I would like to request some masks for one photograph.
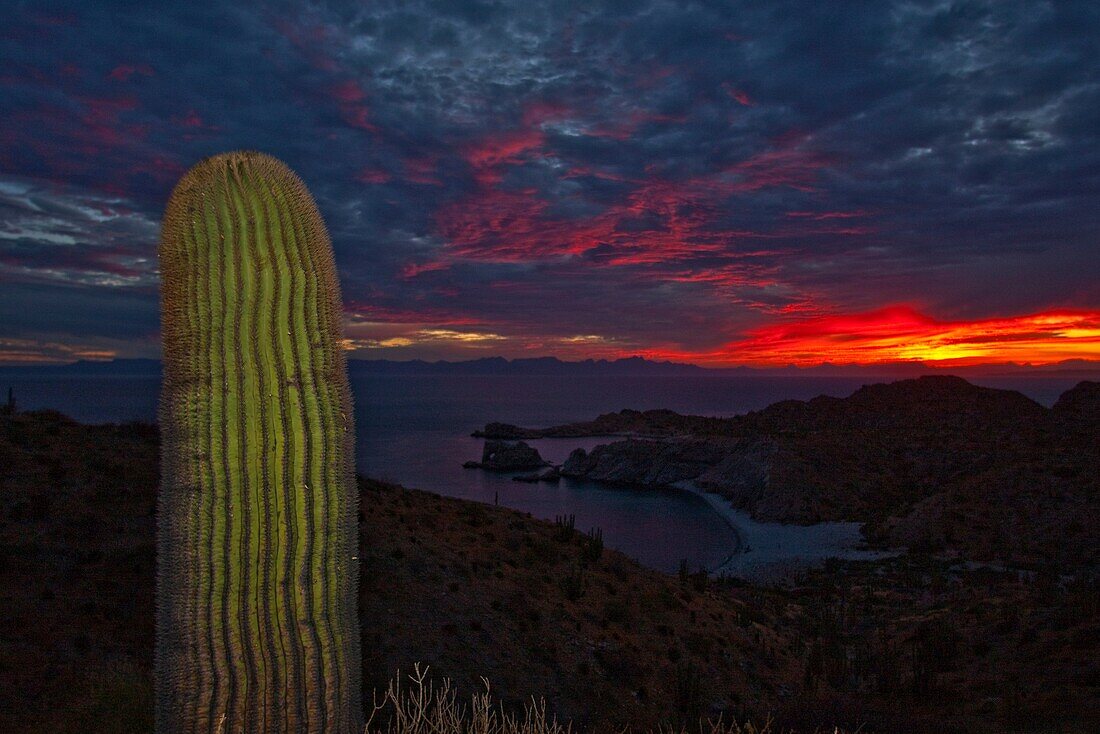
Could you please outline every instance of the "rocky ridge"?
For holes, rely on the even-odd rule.
[[[626,435],[624,439],[573,452],[560,469],[563,476],[627,485],[670,486],[685,481],[723,496],[758,520],[805,524],[827,521],[859,521],[869,539],[882,546],[930,545],[977,558],[1029,562],[1053,556],[1067,563],[1100,563],[1100,442],[1096,439],[1100,408],[1100,383],[1083,382],[1065,393],[1053,409],[1045,408],[1018,392],[980,387],[956,377],[932,376],[862,387],[847,398],[819,397],[809,401],[782,401],[759,411],[727,419],[680,415],[670,411],[624,411],[600,416],[595,421],[538,429],[489,423],[481,435],[539,437]]]

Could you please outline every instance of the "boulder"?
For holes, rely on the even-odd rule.
[[[579,448],[571,453],[561,469],[562,476],[572,476],[613,483],[652,486],[669,486],[686,479],[693,479],[724,458],[723,448],[719,443],[706,440],[665,441],[629,439],[595,447],[589,453]]]
[[[541,468],[549,465],[541,456],[537,450],[526,443],[522,441],[515,442],[502,440],[485,440],[481,462],[468,461],[462,465],[466,468],[478,468],[495,471],[521,471]]]

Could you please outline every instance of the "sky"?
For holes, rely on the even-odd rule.
[[[953,364],[1100,359],[1100,4],[1091,1],[719,2],[608,1],[194,2],[9,2],[0,29],[0,364],[159,356],[157,245],[161,212],[176,180],[202,157],[234,149],[256,149],[284,159],[308,184],[329,227],[341,280],[349,355],[366,360],[554,356],[566,359],[642,356],[711,365],[766,365],[919,361]]]

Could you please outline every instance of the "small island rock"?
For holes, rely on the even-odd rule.
[[[536,469],[549,466],[536,449],[522,441],[515,442],[502,440],[485,440],[481,462],[468,461],[462,465],[466,468],[478,468],[495,471],[516,471]]]

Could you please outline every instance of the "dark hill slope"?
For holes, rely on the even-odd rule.
[[[915,553],[876,564],[831,564],[789,591],[764,590],[651,572],[608,550],[598,555],[582,536],[515,512],[364,480],[361,557],[364,676],[368,689],[416,661],[428,663],[467,692],[480,688],[483,674],[512,706],[530,695],[546,697],[550,711],[590,722],[635,722],[635,732],[724,707],[761,719],[769,710],[801,731],[833,731],[833,724],[859,731],[910,734],[1097,731],[1100,691],[1100,615],[1095,574],[1068,577],[1052,566],[1033,578]],[[153,426],[82,426],[51,412],[0,416],[0,733],[131,734],[151,731],[155,498],[158,440]]]
[[[584,536],[512,511],[367,481],[363,482],[363,506],[373,508],[363,526],[361,611],[364,622],[364,672],[379,686],[395,669],[409,670],[415,661],[432,661],[436,671],[475,689],[484,675],[507,701],[517,703],[533,692],[546,697],[558,715],[582,724],[628,724],[642,728],[695,711],[765,712],[775,710],[778,686],[789,687],[801,672],[798,661],[770,628],[777,624],[778,608],[760,608],[731,596],[702,592],[672,577],[640,567],[619,553],[605,550],[596,561],[587,555]]]
[[[418,661],[432,666],[433,673],[452,677],[462,691],[478,690],[485,675],[503,701],[516,706],[531,696],[546,697],[551,711],[580,723],[646,726],[719,710],[763,715],[779,706],[778,689],[792,690],[801,679],[800,656],[774,632],[789,610],[775,594],[752,592],[752,603],[729,594],[692,589],[692,584],[643,568],[617,552],[597,550],[585,536],[517,512],[361,480],[361,615],[366,695]],[[84,426],[51,411],[0,417],[0,732],[139,732],[151,728],[155,509],[159,439],[153,425]]]
[[[1082,381],[1072,389],[1065,392],[1053,406],[1053,412],[1061,417],[1093,424],[1100,423],[1100,382],[1090,381]]]

